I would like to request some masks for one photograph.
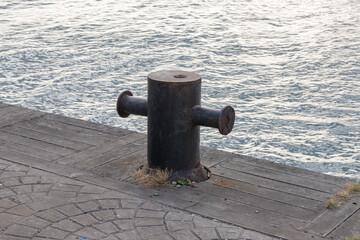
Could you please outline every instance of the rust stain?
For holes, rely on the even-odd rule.
[[[126,165],[132,165],[136,163],[137,162],[133,159],[129,159],[122,161],[121,164]]]
[[[232,181],[228,180],[224,178],[218,177],[213,175],[212,178],[209,179],[216,185],[229,188],[233,188],[235,185],[236,184]]]
[[[135,157],[130,157],[126,159],[125,159],[120,162],[121,165],[134,165],[135,167],[139,167],[138,166],[146,164],[146,159],[144,158],[139,159]]]

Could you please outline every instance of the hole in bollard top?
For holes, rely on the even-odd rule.
[[[162,70],[164,71],[159,71],[150,73],[148,76],[148,80],[169,83],[187,83],[201,81],[201,76],[195,73],[191,72],[176,70]]]
[[[184,78],[188,77],[184,74],[178,74],[173,76],[176,78]]]

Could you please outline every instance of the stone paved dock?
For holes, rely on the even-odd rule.
[[[132,176],[134,170],[146,161],[146,135],[116,128],[0,103],[0,239],[5,240],[32,239],[115,239],[160,239],[223,239],[262,240],[287,239],[291,240],[328,239],[340,240],[353,234],[360,234],[360,196],[356,196],[338,210],[327,210],[324,205],[328,198],[342,188],[346,182],[345,179],[278,164],[262,160],[202,147],[201,152],[202,164],[210,168],[213,174],[209,180],[198,184],[198,188],[145,188],[137,185]],[[155,192],[160,194],[154,197]]]

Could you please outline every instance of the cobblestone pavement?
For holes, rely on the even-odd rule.
[[[273,238],[235,226],[176,209],[154,202],[86,183],[75,179],[69,178],[0,159],[0,239],[5,240],[34,239],[38,240],[51,239],[75,239],[79,240],[104,239],[108,240],[131,239],[165,240],[170,239],[217,239],[272,240]]]

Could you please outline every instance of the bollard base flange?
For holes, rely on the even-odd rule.
[[[209,178],[211,174],[210,170],[206,167],[199,164],[199,166],[193,169],[188,170],[184,171],[177,171],[171,172],[170,180],[173,181],[190,179],[193,182],[201,182],[206,180],[209,179]]]

